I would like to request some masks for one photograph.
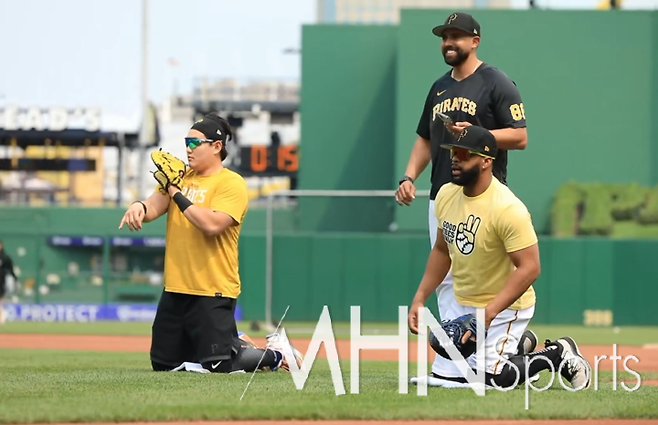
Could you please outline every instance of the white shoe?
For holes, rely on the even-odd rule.
[[[273,368],[273,371],[277,370],[280,368],[287,371],[290,371],[290,367],[287,360],[288,357],[294,357],[297,364],[298,369],[301,369],[303,364],[303,355],[297,350],[294,347],[284,335],[277,333],[267,335],[267,348],[280,353],[283,358],[277,367]]]
[[[560,371],[562,376],[570,382],[572,387],[576,390],[581,390],[590,387],[591,383],[592,371],[591,366],[587,360],[581,354],[574,340],[569,337],[562,337],[549,344],[557,345],[560,349],[561,355]]]

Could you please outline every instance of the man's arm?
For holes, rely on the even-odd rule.
[[[416,189],[413,183],[423,171],[430,161],[431,157],[430,141],[421,136],[419,136],[414,144],[405,173],[406,176],[410,177],[412,181],[404,180],[398,187],[395,194],[396,202],[400,205],[410,205],[414,198]]]
[[[485,308],[485,324],[486,328],[496,316],[514,303],[518,298],[522,296],[540,275],[540,264],[538,244],[534,244],[521,250],[509,253],[509,256],[516,268],[508,280],[504,288]]]
[[[502,240],[509,257],[516,268],[509,278],[504,288],[485,308],[485,323],[487,327],[498,314],[510,306],[525,293],[538,277],[540,273],[540,260],[537,236],[529,213],[522,204],[508,207],[501,214],[496,225],[496,229]]]
[[[413,334],[417,334],[418,330],[418,309],[423,306],[428,298],[442,282],[449,271],[451,266],[451,260],[446,242],[441,228],[438,228],[436,242],[429,255],[424,275],[413,299],[410,313],[409,324],[410,330]]]
[[[211,202],[210,209],[192,204],[177,188],[170,186],[169,191],[173,200],[183,212],[186,218],[196,227],[208,236],[218,236],[232,226],[240,224],[246,211],[248,202],[248,195],[246,189],[236,184],[231,182],[221,189]]]
[[[446,242],[441,228],[438,228],[436,242],[428,258],[425,271],[413,301],[424,304],[429,296],[432,294],[445,278],[451,267],[451,260]]]
[[[526,118],[524,106],[520,93],[515,83],[507,77],[501,75],[496,81],[492,91],[492,95],[493,107],[496,120],[501,129],[491,130],[491,132],[497,140],[498,147],[505,150],[522,150],[527,147],[528,139],[526,124]]]
[[[431,159],[431,154],[430,141],[422,136],[418,136],[413,146],[407,166],[405,171],[405,175],[410,177],[415,181],[428,165]]]
[[[426,98],[418,123],[416,131],[418,136],[412,148],[405,172],[405,176],[411,177],[412,182],[406,181],[401,183],[396,191],[396,201],[400,204],[410,205],[415,197],[415,188],[414,183],[427,166],[431,160],[430,127],[430,116],[432,108],[432,102],[434,90],[433,85],[429,93]]]
[[[416,132],[418,136],[413,146],[405,172],[406,175],[416,180],[429,163],[431,159],[430,130],[431,123],[430,119],[432,111],[432,100],[435,96],[434,84],[430,89],[423,105],[422,111],[417,125]]]
[[[525,127],[521,128],[510,128],[491,130],[490,131],[494,136],[497,142],[497,146],[501,149],[506,150],[524,150],[527,146],[528,140],[527,131]]]
[[[169,196],[164,194],[159,191],[155,191],[150,197],[143,201],[146,206],[147,211],[145,216],[142,222],[150,222],[155,220],[163,215],[167,212],[170,200]]]

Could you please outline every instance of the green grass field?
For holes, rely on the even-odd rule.
[[[574,393],[561,388],[556,380],[548,391],[529,394],[529,410],[525,409],[525,390],[520,388],[507,393],[491,391],[481,398],[469,389],[449,389],[429,388],[426,397],[416,395],[416,387],[410,384],[408,394],[398,394],[397,363],[361,361],[360,394],[350,394],[349,362],[341,362],[346,395],[335,396],[327,360],[317,359],[304,388],[297,391],[290,374],[258,372],[241,400],[251,374],[217,375],[190,373],[150,373],[147,357],[140,354],[10,350],[0,350],[0,401],[0,422],[9,423],[163,420],[240,419],[290,419],[295,418],[328,419],[516,418],[655,418],[658,387],[642,386],[635,392],[627,392],[618,384],[616,392],[612,390],[612,373],[600,373],[598,391],[590,390]],[[631,375],[618,373],[618,382],[624,379],[630,388],[638,381]],[[658,373],[642,375],[642,379],[658,379]],[[410,363],[409,376],[415,376],[415,364]],[[548,383],[548,375],[542,378],[544,384]]]
[[[302,419],[460,419],[477,418],[506,419],[627,418],[658,418],[658,386],[645,384],[646,380],[658,380],[658,372],[641,372],[642,385],[637,391],[628,392],[620,385],[623,380],[629,388],[635,386],[638,380],[619,366],[616,391],[612,389],[613,372],[599,372],[598,388],[575,393],[564,390],[556,379],[549,391],[529,393],[529,409],[526,410],[525,386],[509,392],[488,391],[485,397],[479,397],[472,390],[429,388],[427,397],[417,396],[415,385],[409,384],[408,394],[398,394],[398,365],[394,362],[360,361],[360,394],[351,394],[349,361],[340,362],[346,395],[335,396],[327,359],[317,358],[303,390],[297,390],[289,372],[256,373],[244,398],[239,400],[253,374],[215,375],[191,373],[155,373],[151,371],[148,356],[143,353],[120,353],[40,350],[0,349],[0,423],[91,422],[175,420]],[[542,326],[531,327],[541,338],[571,335],[581,344],[620,344],[641,345],[658,343],[658,327],[595,328]],[[0,327],[0,340],[4,333],[124,335],[150,335],[150,325],[146,323],[50,323],[16,322]],[[283,323],[291,338],[311,337],[314,325],[311,323]],[[395,324],[370,323],[363,325],[363,333],[396,333]],[[336,338],[349,337],[349,323],[335,325]],[[251,332],[248,323],[241,323],[239,328],[254,336],[264,336],[265,332]],[[408,377],[416,376],[416,363],[409,362]],[[547,384],[551,375],[544,372],[538,386]]]
[[[658,344],[658,327],[595,327],[573,326],[532,325],[531,328],[538,336],[542,340],[546,338],[553,339],[566,335],[573,337],[580,344],[598,344],[609,345],[615,343],[621,345],[633,345]],[[130,335],[142,335],[149,336],[151,331],[150,323],[129,322],[125,323],[117,322],[76,323],[56,322],[52,323],[38,322],[10,322],[0,329],[0,333],[34,333],[57,334]],[[289,336],[299,338],[311,338],[316,324],[308,322],[282,322]],[[363,323],[362,328],[362,334],[392,334],[398,332],[397,323]],[[335,338],[349,338],[350,332],[350,323],[334,323]],[[238,324],[238,329],[245,332],[251,336],[264,336],[268,333],[263,330],[259,331],[250,331],[250,323],[242,322]],[[415,336],[410,335],[410,339]]]

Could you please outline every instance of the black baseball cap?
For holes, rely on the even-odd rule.
[[[216,112],[212,112],[205,115],[205,116],[194,123],[191,128],[192,129],[199,131],[204,134],[207,139],[217,141],[217,140],[225,142],[227,134],[222,129],[222,119]]]
[[[445,29],[457,29],[474,36],[481,36],[481,29],[479,23],[469,14],[461,12],[451,14],[447,17],[443,25],[436,26],[432,30],[433,34],[441,38]]]
[[[445,149],[449,149],[454,147],[466,149],[486,157],[495,158],[497,151],[497,145],[496,140],[492,133],[486,129],[482,127],[472,125],[465,128],[460,135],[454,142],[442,144],[441,147]]]

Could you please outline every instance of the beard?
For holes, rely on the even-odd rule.
[[[455,67],[460,65],[464,63],[469,57],[469,53],[466,52],[460,49],[455,46],[447,46],[442,49],[442,54],[444,58],[445,63],[451,66]],[[452,50],[456,52],[455,57],[449,59],[446,55],[448,50]]]
[[[477,165],[475,165],[469,169],[460,169],[461,173],[457,176],[453,175],[451,177],[452,183],[461,186],[469,186],[475,183],[479,179],[481,172],[481,168]]]

